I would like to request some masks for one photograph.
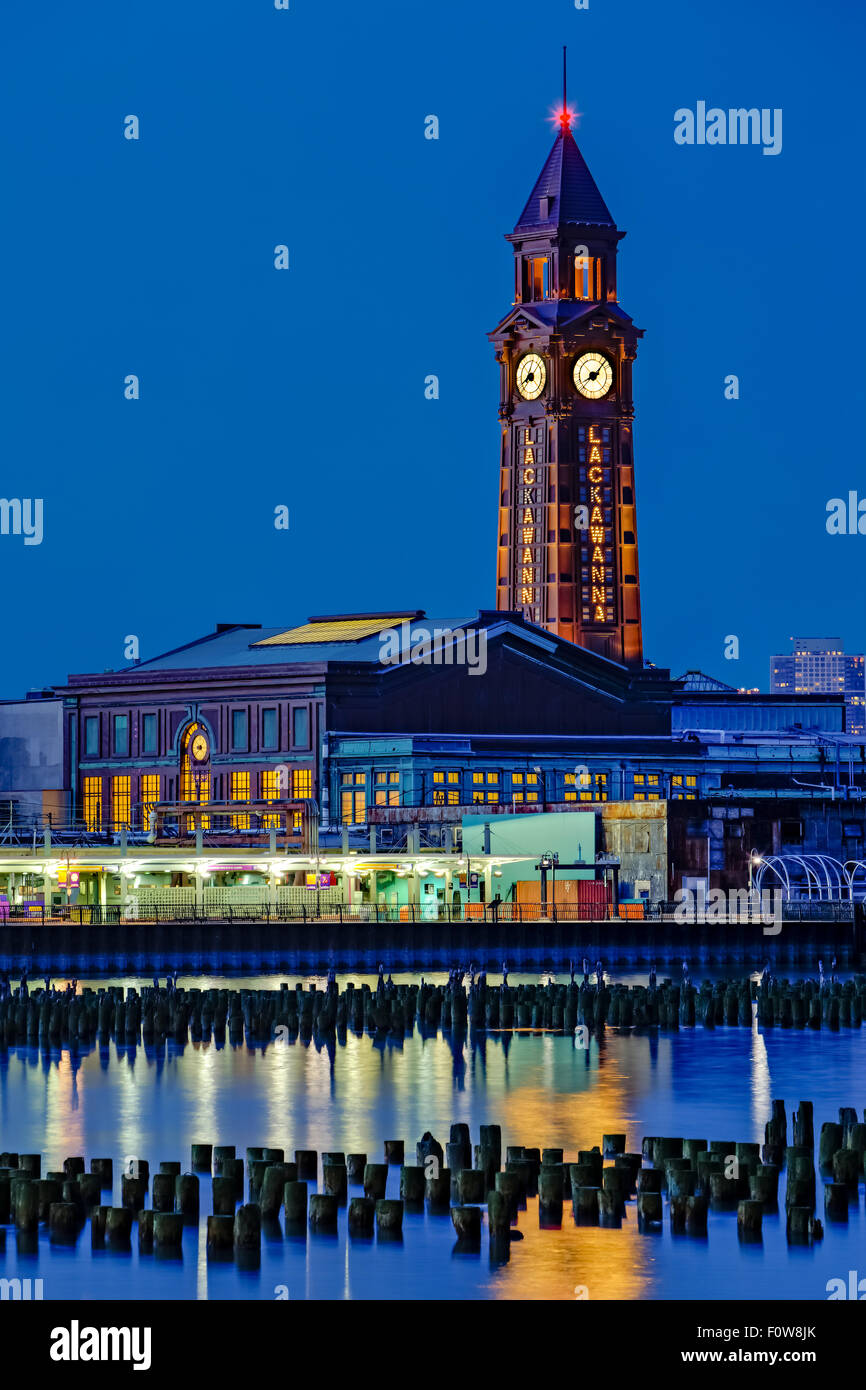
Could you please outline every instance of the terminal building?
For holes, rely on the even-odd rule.
[[[644,661],[638,571],[633,371],[641,336],[617,298],[619,230],[575,142],[566,108],[552,150],[509,237],[515,264],[513,303],[490,337],[501,373],[495,608],[429,619],[423,610],[325,615],[276,627],[223,623],[176,649],[112,672],[71,675],[66,684],[0,704],[0,906],[185,909],[375,905],[433,913],[539,900],[541,858],[564,866],[550,890],[593,907],[598,890],[635,904],[665,900],[684,884],[740,887],[755,855],[824,854],[843,864],[863,858],[864,747],[846,725],[846,696],[790,687],[771,695],[741,693],[697,671],[679,678]],[[540,816],[546,831],[541,842],[528,818]]]
[[[433,619],[415,612],[320,616],[286,629],[226,624],[178,649],[114,672],[73,675],[64,687],[0,706],[0,749],[17,751],[4,756],[5,844],[0,843],[0,893],[16,887],[12,901],[130,905],[288,904],[359,902],[424,908],[538,899],[538,853],[527,856],[526,817],[543,815],[560,862],[588,865],[583,877],[612,884],[604,865],[616,865],[616,894],[627,901],[662,901],[693,880],[731,888],[745,883],[750,854],[826,853],[845,862],[863,857],[864,747],[846,734],[843,696],[743,695],[695,673],[677,680],[659,668],[632,669],[574,645],[514,613],[488,611],[457,619]],[[479,835],[474,871],[466,856],[467,826]],[[50,871],[34,873],[32,855]]]

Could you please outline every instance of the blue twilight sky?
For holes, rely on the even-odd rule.
[[[455,616],[495,603],[499,376],[486,335],[509,308],[513,284],[509,232],[552,145],[562,43],[568,43],[578,142],[625,239],[620,250],[620,302],[646,332],[635,369],[637,501],[646,657],[675,671],[698,664],[736,685],[768,686],[768,660],[793,635],[842,637],[849,649],[863,651],[866,536],[828,536],[827,499],[866,489],[863,455],[864,354],[863,10],[846,0],[594,1],[579,11],[572,0],[464,0],[292,0],[288,13],[267,0],[6,0],[0,33],[0,130],[4,203],[0,497],[44,499],[43,544],[0,535],[0,697],[81,671],[123,666],[123,638],[134,633],[146,658],[230,621],[288,624],[318,613],[413,607]],[[783,151],[675,144],[674,110],[699,103],[783,109]],[[291,269],[274,269],[274,246],[289,245]],[[740,637],[740,661],[723,659],[726,635]],[[124,377],[140,377],[141,399],[124,400]],[[726,374],[739,375],[740,400],[724,400]],[[440,376],[441,399],[425,400],[425,376]],[[439,116],[440,140],[424,140],[424,118]],[[137,143],[122,135],[128,114],[141,120]],[[273,527],[277,505],[290,507],[288,532]]]

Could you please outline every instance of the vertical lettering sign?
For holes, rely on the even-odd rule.
[[[579,499],[589,509],[589,526],[581,535],[581,617],[583,625],[606,626],[616,622],[616,601],[615,597],[613,487],[611,461],[611,427],[598,424],[578,426]]]
[[[544,426],[513,426],[512,454],[513,464],[513,482],[512,591],[515,597],[514,607],[522,610],[529,620],[540,624],[544,619],[544,573],[545,559],[547,476]]]

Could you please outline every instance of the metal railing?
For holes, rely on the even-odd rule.
[[[327,922],[344,925],[387,924],[432,926],[451,923],[472,926],[493,926],[512,923],[550,923],[609,922],[612,930],[628,925],[652,929],[657,923],[706,926],[758,926],[762,920],[757,913],[727,914],[705,922],[698,916],[675,916],[676,903],[647,904],[647,913],[625,915],[624,908],[574,904],[506,903],[450,905],[440,903],[435,911],[414,904],[391,906],[379,904],[316,903],[314,893],[309,903],[275,906],[268,903],[202,906],[179,903],[126,908],[120,905],[0,906],[0,926],[95,926],[211,924],[240,923],[279,924]],[[852,922],[858,909],[863,914],[863,905],[806,901],[783,904],[783,921]]]

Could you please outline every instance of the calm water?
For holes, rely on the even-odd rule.
[[[187,1168],[191,1142],[235,1143],[239,1157],[251,1145],[359,1151],[381,1161],[384,1138],[405,1138],[408,1153],[427,1128],[445,1145],[451,1122],[466,1121],[476,1142],[480,1123],[500,1123],[505,1144],[564,1147],[568,1159],[609,1132],[625,1131],[630,1151],[649,1133],[760,1141],[772,1098],[785,1098],[789,1117],[801,1098],[814,1100],[816,1130],[844,1104],[865,1108],[866,1030],[808,1033],[700,1028],[662,1036],[613,1030],[581,1052],[570,1036],[532,1033],[421,1037],[378,1043],[366,1034],[329,1047],[299,1041],[278,1048],[204,1044],[96,1048],[80,1054],[18,1047],[0,1055],[0,1148],[43,1153],[43,1169],[59,1168],[68,1154],[121,1158],[180,1159]],[[485,1236],[479,1254],[456,1254],[450,1216],[406,1213],[402,1244],[347,1239],[343,1212],[338,1236],[265,1240],[259,1269],[247,1272],[205,1260],[206,1215],[212,1208],[209,1178],[201,1178],[201,1226],[186,1232],[182,1259],[167,1259],[133,1253],[91,1252],[88,1225],[74,1250],[52,1247],[40,1233],[38,1256],[18,1254],[14,1230],[7,1228],[2,1275],[43,1278],[45,1298],[274,1299],[278,1286],[287,1286],[291,1298],[495,1298],[574,1299],[576,1286],[587,1286],[590,1298],[824,1299],[826,1281],[855,1269],[866,1275],[862,1181],[849,1225],[827,1225],[824,1241],[812,1247],[787,1247],[783,1215],[765,1216],[763,1242],[756,1246],[738,1242],[735,1213],[711,1211],[707,1240],[661,1233],[639,1233],[633,1202],[621,1230],[575,1227],[567,1201],[560,1230],[540,1229],[535,1198],[517,1220],[525,1240],[512,1245],[508,1264],[492,1268]],[[180,979],[181,984],[279,987],[280,976]],[[398,1195],[399,1169],[393,1168],[388,1195]]]

